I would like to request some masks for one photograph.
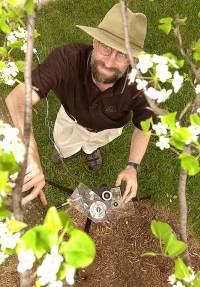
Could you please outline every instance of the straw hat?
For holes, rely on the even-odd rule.
[[[98,40],[108,46],[113,48],[120,52],[127,53],[125,46],[124,37],[124,31],[121,14],[120,8],[120,4],[118,3],[111,8],[97,27],[91,27],[87,26],[77,25],[76,26],[94,38]],[[141,13],[133,13],[131,10],[127,9],[128,21],[128,27],[129,39],[133,57],[137,57],[139,52],[143,51],[145,36],[146,38],[147,23],[147,19],[145,15]]]

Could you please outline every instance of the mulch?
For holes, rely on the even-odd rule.
[[[177,233],[178,229],[177,218],[172,214],[168,208],[161,209],[149,204],[142,202],[136,202],[134,205],[134,214],[130,217],[122,218],[116,221],[100,223],[92,223],[90,230],[90,234],[94,241],[96,246],[96,257],[93,263],[85,270],[80,271],[76,279],[75,287],[163,287],[170,286],[167,282],[167,278],[172,272],[173,264],[172,260],[160,256],[152,257],[141,257],[142,253],[149,251],[159,252],[159,243],[150,232],[150,224],[153,219],[168,222]],[[18,275],[15,271],[16,265],[14,260],[9,260],[10,262],[0,270],[0,287],[19,287]],[[189,234],[189,250],[191,257],[192,265],[195,270],[200,270],[200,243],[190,231]],[[86,218],[76,210],[71,208],[68,212],[80,228],[84,228]],[[38,218],[37,212],[34,217],[34,211],[31,210],[31,217]]]

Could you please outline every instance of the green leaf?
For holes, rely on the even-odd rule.
[[[196,276],[193,282],[193,286],[196,287],[200,287],[200,272],[199,270],[196,274]]]
[[[86,267],[90,264],[91,264],[95,256],[95,247],[94,243],[90,237],[85,233],[84,232],[77,229],[75,229],[71,231],[70,238],[67,242],[63,242],[61,246],[60,251],[64,256],[68,264],[69,264],[76,268],[82,268]]]
[[[166,18],[162,18],[158,21],[161,23],[165,23],[164,24],[166,23],[169,24],[167,23],[171,24],[173,20],[173,18],[169,17],[164,17]]]
[[[183,150],[184,146],[185,146],[185,142],[190,139],[191,139],[191,134],[188,128],[184,127],[180,127],[182,128],[174,128],[173,131],[173,135],[170,141],[171,144],[173,145],[177,148],[181,150]]]
[[[151,223],[151,230],[154,235],[155,236],[160,240],[161,240],[165,242],[167,242],[172,234],[173,234],[173,231],[171,227],[166,223],[165,223],[158,221],[153,220]]]
[[[157,256],[159,254],[152,252],[146,252],[142,254],[141,257],[146,256]]]
[[[149,131],[149,130],[152,123],[153,123],[152,118],[153,117],[146,119],[145,121],[141,121],[141,126],[145,134],[146,133]]]
[[[195,113],[196,114],[191,114],[190,116],[190,120],[191,124],[196,126],[200,126],[200,116],[199,115]]]
[[[8,207],[4,205],[0,207],[0,221],[1,221],[7,217],[11,216],[11,212],[6,208]]]
[[[12,153],[8,153],[10,154],[4,152],[4,151],[0,149],[0,170],[5,171],[9,171],[9,174],[15,173],[15,172],[19,171],[19,166],[16,161],[13,154]]]
[[[11,30],[7,23],[6,24],[5,19],[1,19],[0,22],[0,28],[3,33],[8,34],[12,31]]]
[[[160,117],[161,119],[161,121],[163,124],[167,124],[171,130],[172,129],[176,126],[176,116],[177,112],[172,112],[174,113],[170,113],[166,115]]]
[[[1,171],[0,169],[0,191],[4,190],[5,186],[7,185],[8,177],[9,173],[8,175],[8,171]]]
[[[39,284],[39,280],[36,280],[35,285],[34,287],[41,287],[40,282]]]
[[[64,263],[62,263],[57,274],[58,279],[61,280],[65,279],[67,272],[68,264]]]
[[[191,176],[193,176],[200,172],[200,169],[199,162],[195,157],[191,155],[186,153],[182,153],[179,157],[181,160],[181,167]]]
[[[2,61],[0,61],[0,68],[2,68],[6,67],[6,64]]]
[[[165,249],[165,253],[169,255],[170,256],[177,256],[181,254],[186,250],[187,246],[183,241],[177,240],[174,236],[174,235],[169,238],[170,239],[166,242]]]
[[[19,71],[23,73],[24,71],[24,61],[15,61],[15,63]]]
[[[187,266],[185,264],[182,259],[178,258],[177,260],[176,258],[175,265],[175,274],[176,278],[181,280],[189,276],[190,275],[190,271],[189,271]]]
[[[31,15],[32,14],[33,14],[35,7],[34,1],[32,0],[27,0],[25,4],[25,8],[24,6],[26,12]]]
[[[74,228],[75,230],[75,224],[74,224],[72,219],[65,213],[67,212],[61,211],[60,210],[59,215],[60,219],[62,223],[63,229],[63,231],[67,232],[69,235],[70,233]]]
[[[193,58],[195,61],[199,61],[200,59],[200,39],[197,40],[199,41],[194,42],[192,46],[194,52],[193,53]]]
[[[13,48],[21,48],[23,44],[23,42],[19,40],[13,43],[8,42],[7,45],[8,47]]]
[[[185,25],[187,20],[187,17],[183,18],[179,18],[178,20],[178,23],[181,25]]]
[[[179,59],[173,54],[169,52],[162,55],[165,56],[169,58],[169,59],[174,61],[177,66],[178,64],[179,68],[180,68],[184,66],[184,61],[183,59]],[[169,66],[174,68],[174,64],[170,63],[169,62]]]
[[[7,49],[3,47],[0,47],[0,54],[1,56],[5,56],[6,58],[7,54]]]
[[[44,221],[44,225],[48,228],[54,230],[56,233],[63,228],[63,226],[58,213],[55,207],[50,207],[52,208],[49,208]]]
[[[158,22],[162,23],[157,27],[166,34],[168,35],[172,29],[173,27],[172,28],[172,23],[173,19],[170,17],[168,17],[166,18],[159,19],[161,20]]]
[[[7,225],[9,229],[12,233],[18,232],[25,228],[26,226],[27,228],[27,224],[23,223],[25,222],[18,221],[13,219],[14,220],[10,220],[7,224]]]
[[[29,230],[21,237],[20,241],[17,246],[17,254],[18,254],[22,251],[32,249],[35,255],[39,260],[46,252],[50,251],[50,250],[52,246],[57,244],[57,238],[58,240],[57,234],[52,231],[53,230],[46,228],[48,227],[41,225],[39,225]]]

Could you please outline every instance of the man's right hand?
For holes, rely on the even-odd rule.
[[[37,197],[39,197],[43,205],[45,205],[48,203],[47,202],[43,189],[45,185],[45,179],[40,163],[36,162],[33,158],[29,156],[28,163],[24,180],[22,192],[25,192],[31,189],[33,190],[26,196],[24,197],[23,198],[21,203],[23,207],[25,205],[29,202]]]

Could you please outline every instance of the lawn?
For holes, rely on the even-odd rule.
[[[56,205],[65,202],[69,194],[64,190],[65,188],[73,189],[80,181],[94,189],[103,184],[113,186],[118,172],[124,168],[128,159],[129,152],[130,138],[133,127],[129,123],[124,129],[123,136],[101,149],[103,158],[103,166],[100,172],[96,174],[88,170],[85,163],[85,155],[81,152],[66,160],[64,166],[56,166],[50,161],[49,156],[52,152],[53,146],[50,140],[48,127],[44,125],[46,121],[50,124],[54,122],[59,106],[58,102],[51,92],[48,97],[49,111],[48,122],[46,110],[47,104],[45,100],[41,101],[34,110],[34,126],[35,134],[39,148],[42,163],[45,174],[47,180],[52,181],[64,187],[59,190],[47,184],[46,192],[48,199],[49,205]],[[39,12],[36,25],[37,29],[41,36],[36,42],[36,47],[41,61],[45,58],[52,49],[64,43],[70,43],[76,41],[84,41],[91,43],[91,38],[75,27],[76,24],[85,25],[97,25],[99,21],[105,14],[117,1],[109,0],[92,1],[82,0],[64,0],[50,3]],[[148,34],[145,47],[148,52],[161,54],[165,52],[173,52],[178,56],[176,41],[172,36],[166,37],[158,28],[159,19],[163,17],[173,16],[178,13],[183,16],[188,16],[188,25],[184,30],[184,41],[187,45],[193,40],[198,39],[199,35],[200,18],[197,17],[200,10],[200,1],[194,0],[175,0],[171,1],[161,0],[154,1],[142,0],[130,1],[129,7],[134,11],[146,13],[148,20]],[[180,169],[179,163],[175,155],[169,150],[162,152],[155,147],[155,140],[152,139],[145,157],[142,163],[141,173],[138,175],[139,185],[138,192],[139,198],[151,194],[151,202],[164,206],[170,206],[176,213],[178,204],[177,199],[178,177]],[[199,216],[200,205],[199,195],[200,175],[188,178],[187,188],[189,212],[189,220],[193,227],[200,238],[200,223]],[[170,111],[176,110],[180,111],[191,97],[193,96],[190,87],[185,87],[184,91],[173,96],[166,104]],[[3,89],[3,94],[7,94],[7,90]]]

